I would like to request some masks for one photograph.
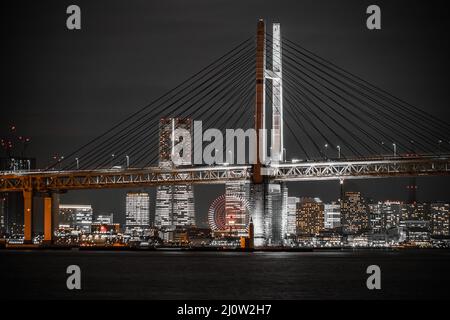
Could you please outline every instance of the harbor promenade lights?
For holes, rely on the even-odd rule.
[[[337,145],[336,147],[338,151],[338,159],[342,158],[341,157],[341,149],[340,145]]]

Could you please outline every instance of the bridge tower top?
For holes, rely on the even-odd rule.
[[[271,162],[277,163],[284,160],[285,156],[283,136],[283,99],[282,76],[282,63],[281,40],[281,31],[279,23],[274,23],[272,33],[272,70],[266,70],[265,77],[272,80],[272,120],[271,143],[271,154],[270,152]]]
[[[259,19],[257,26],[256,60],[256,95],[255,102],[256,100],[255,109],[255,129],[258,135],[265,127],[265,69],[265,23],[263,19]],[[257,160],[253,167],[252,179],[254,183],[258,184],[263,182],[263,177],[261,174],[261,160],[264,161],[260,155],[265,155],[265,137],[262,139],[257,138],[257,146],[256,150],[257,154]]]

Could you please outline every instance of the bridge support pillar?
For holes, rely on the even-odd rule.
[[[254,245],[256,247],[262,247],[266,245],[265,228],[264,229],[265,223],[265,184],[261,183],[256,184],[252,184],[251,187],[252,210],[251,215],[254,231],[253,229]]]
[[[54,238],[55,232],[58,226],[59,204],[59,193],[53,193],[45,194],[43,199],[44,203],[43,207],[44,211],[44,235],[43,244],[49,245],[54,243]]]
[[[53,240],[53,227],[52,206],[52,198],[49,196],[45,196],[44,199],[44,235],[43,244],[52,244]]]
[[[30,190],[24,190],[23,192],[24,210],[24,244],[32,244],[33,228],[33,218],[32,214],[33,196],[33,192]]]

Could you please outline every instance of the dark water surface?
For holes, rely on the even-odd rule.
[[[253,253],[227,252],[149,252],[47,251],[12,251],[2,250],[0,254],[0,294],[1,298],[40,299],[246,299],[432,299],[449,298],[450,286],[450,251],[432,250],[408,251],[353,251],[319,252],[257,252]],[[82,274],[82,290],[68,290],[66,286],[66,267],[73,264],[80,266]],[[373,264],[380,266],[382,289],[377,291],[366,289],[366,267]]]

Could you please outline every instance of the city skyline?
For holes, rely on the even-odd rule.
[[[60,195],[75,190],[111,189],[156,186],[154,220],[150,219],[150,193],[126,191],[126,233],[142,236],[154,225],[163,234],[191,228],[204,223],[195,209],[194,184],[225,184],[224,213],[225,229],[244,239],[242,244],[258,248],[286,246],[293,229],[293,201],[295,205],[296,236],[319,235],[326,225],[334,225],[332,204],[324,205],[318,197],[310,198],[302,194],[296,199],[289,199],[289,186],[295,186],[294,182],[333,180],[340,183],[340,235],[350,237],[386,230],[382,215],[383,209],[375,206],[358,192],[349,192],[346,183],[355,179],[388,178],[408,178],[408,203],[417,203],[417,176],[444,177],[448,175],[449,125],[443,120],[410,104],[283,36],[280,22],[268,23],[261,17],[257,22],[256,36],[245,40],[174,88],[124,119],[86,144],[67,155],[55,154],[44,168],[37,158],[25,156],[25,152],[32,139],[21,135],[16,124],[9,124],[9,135],[2,138],[1,145],[7,155],[2,161],[2,216],[15,221],[18,212],[23,211],[23,244],[33,244],[35,214],[43,211],[44,229],[43,244],[53,244],[59,214],[66,224],[86,233],[92,223],[92,208],[58,206]],[[408,215],[408,220],[402,219],[406,230],[429,227],[430,220]],[[217,220],[210,208],[208,219],[212,228],[218,228],[210,223]],[[36,208],[38,194],[42,194],[43,209]],[[184,243],[189,237],[188,231],[177,239]],[[418,205],[407,209],[420,216]],[[295,145],[285,145],[286,138],[294,138]],[[16,139],[22,148],[21,154],[17,154]],[[7,221],[8,230],[14,230],[14,225]],[[165,234],[163,240],[176,237]],[[13,199],[19,191],[19,199]]]
[[[448,18],[441,2],[408,0],[367,2],[359,0],[290,0],[164,1],[78,0],[70,4],[56,0],[22,0],[2,5],[4,87],[0,123],[0,269],[3,299],[87,299],[142,300],[159,300],[147,309],[164,314],[163,318],[203,317],[279,318],[279,312],[293,306],[292,314],[304,308],[295,300],[440,299],[448,297],[450,278],[450,110],[448,106]]]
[[[384,243],[388,237],[400,241],[417,241],[427,243],[434,237],[448,237],[450,233],[450,202],[432,202],[428,203],[386,200],[380,201],[366,200],[360,192],[346,191],[342,201],[327,203],[318,198],[301,197],[289,195],[288,199],[292,199],[295,204],[293,209],[295,218],[286,228],[285,234],[281,238],[290,240],[282,244],[287,245],[297,244],[297,236],[301,237],[300,245],[305,245],[305,237],[316,237],[325,232],[333,232],[337,235],[364,235],[376,243]],[[109,215],[94,213],[90,204],[59,204],[59,228],[74,228],[84,233],[90,233],[90,224],[109,225],[113,223],[113,214]],[[153,228],[154,224],[148,221],[154,221],[155,213],[150,211],[147,205],[150,200],[147,193],[137,192],[127,193],[126,204],[132,212],[126,213],[133,222],[122,225],[122,233],[134,235],[144,234],[145,229]],[[248,233],[248,229],[237,234],[231,229],[226,228],[215,230],[235,237],[244,236]],[[184,228],[195,227],[192,225],[183,225]],[[345,217],[351,213],[351,221]],[[293,230],[294,235],[290,235],[288,229]],[[248,209],[241,214],[248,215]],[[138,224],[134,223],[137,219],[141,220]],[[235,208],[231,214],[236,215]],[[410,229],[417,233],[411,233]],[[214,232],[213,227],[210,232]]]
[[[15,61],[11,86],[7,92],[11,92],[10,108],[4,109],[2,119],[15,123],[20,134],[32,138],[25,152],[37,158],[41,165],[48,165],[54,155],[60,156],[72,151],[67,145],[81,145],[146,102],[149,97],[154,97],[172,87],[179,79],[192,73],[237,43],[236,34],[247,29],[250,36],[254,31],[254,24],[258,17],[267,17],[268,22],[275,21],[282,22],[282,33],[338,64],[353,71],[403,98],[427,109],[440,118],[449,119],[445,93],[445,72],[439,67],[439,61],[446,61],[445,50],[440,50],[442,38],[428,37],[428,32],[404,17],[426,19],[430,27],[439,27],[444,17],[430,5],[411,4],[405,7],[405,14],[400,17],[392,15],[393,4],[383,2],[390,28],[382,31],[384,36],[368,37],[367,31],[360,26],[360,5],[340,4],[346,10],[337,10],[337,4],[325,3],[340,12],[340,16],[334,16],[322,10],[322,5],[308,2],[300,4],[285,1],[278,5],[272,3],[252,5],[252,1],[237,13],[227,7],[221,8],[220,15],[213,8],[207,19],[188,6],[180,4],[189,15],[209,26],[204,28],[179,21],[178,15],[161,5],[131,5],[124,11],[120,3],[110,6],[111,13],[100,21],[91,20],[99,13],[98,9],[86,2],[88,32],[83,31],[75,37],[56,27],[59,23],[57,11],[65,10],[62,4],[48,3],[40,4],[43,14],[32,19],[46,30],[53,30],[51,34],[41,40],[40,53],[33,49],[33,42],[28,40],[18,43],[19,38],[28,39],[39,36],[39,31],[27,27],[27,14],[16,16],[17,23],[5,16],[5,24],[23,26],[12,31],[8,40],[11,48],[17,48],[15,52],[8,51],[10,61]],[[52,87],[61,87],[55,99],[42,101],[43,97],[35,90],[48,91],[40,85],[46,81],[36,83],[36,89],[30,88],[36,100],[29,101],[30,95],[16,94],[18,79],[28,78],[28,70],[19,49],[36,54],[31,67],[42,76],[57,73],[57,77],[45,76]],[[115,199],[121,198],[125,191],[94,191],[89,195],[82,191],[71,192],[63,197],[74,203],[85,199],[102,211],[124,210],[123,204]],[[402,184],[408,182],[401,180],[358,182],[372,197],[386,198],[389,192],[394,199],[401,199],[404,192]],[[449,183],[446,178],[419,178],[419,197],[423,200],[446,200]],[[289,189],[301,191],[306,190],[305,196],[317,196],[324,199],[338,188],[335,183],[323,182],[319,187],[316,183],[288,184]],[[210,202],[222,193],[220,187],[198,188],[207,200],[203,203],[195,203],[197,212],[206,212]],[[191,34],[196,34],[193,45],[185,45],[182,52],[190,63],[181,63],[176,56],[167,53],[176,50],[178,42],[184,44]],[[134,23],[117,31],[114,23],[125,11]],[[112,68],[108,61],[100,59],[99,54],[108,46],[114,54],[111,59],[121,62]],[[72,100],[61,109],[62,93],[67,94],[70,87],[85,95],[70,94]],[[43,111],[53,116],[37,120],[33,108],[39,102]],[[316,21],[321,21],[322,30],[319,37],[311,37]],[[119,44],[125,35],[128,46],[140,49],[130,52]],[[85,70],[76,67],[88,63],[91,77],[86,78]],[[430,57],[431,51],[433,59],[428,59],[428,68],[420,67],[424,57]],[[292,151],[292,137],[286,137],[284,144]],[[59,133],[46,145],[51,129]],[[7,134],[7,123],[0,127],[1,136]],[[52,41],[60,44],[58,53],[52,49]],[[409,42],[394,41],[398,33]],[[153,30],[148,32],[134,36],[134,30]],[[153,43],[161,43],[162,50],[154,50]],[[106,41],[102,34],[107,34],[116,41]],[[45,65],[53,69],[53,73],[40,69]],[[78,48],[82,54],[77,55],[68,49]],[[163,33],[166,25],[172,26],[169,34]],[[134,94],[123,94],[131,85]],[[198,50],[204,43],[208,43],[208,50]],[[225,18],[227,11],[233,18],[233,23]],[[72,70],[71,75],[60,72],[66,68]],[[109,93],[100,99],[97,92]],[[86,116],[93,111],[96,117]],[[423,81],[419,79],[436,79],[432,81]],[[73,118],[78,125],[70,124]],[[348,29],[353,33],[346,37]],[[95,97],[92,103],[87,97]],[[206,221],[206,214],[200,220]],[[92,39],[100,39],[98,43]]]

